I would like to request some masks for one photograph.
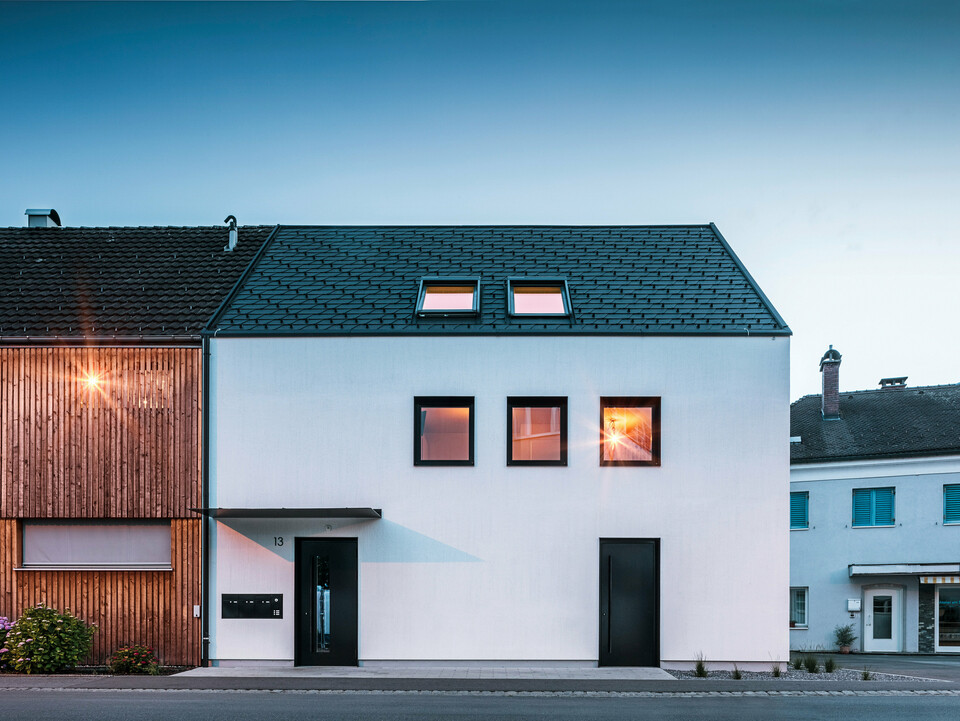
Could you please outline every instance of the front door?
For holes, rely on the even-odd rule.
[[[321,539],[297,538],[295,549],[296,588],[295,661],[296,665],[358,665],[358,559],[356,538]]]
[[[660,666],[659,639],[659,539],[600,539],[600,641],[599,666]]]
[[[901,591],[896,588],[877,588],[864,590],[864,619],[863,652],[897,652],[901,650]]]

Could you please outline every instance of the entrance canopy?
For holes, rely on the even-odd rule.
[[[354,519],[360,520],[367,519],[382,519],[382,509],[360,507],[358,508],[191,508],[192,511],[208,517],[220,519],[248,519],[261,518],[265,519],[282,518]]]
[[[960,563],[908,563],[904,564],[849,564],[849,577],[860,576],[885,575],[935,575],[939,576],[950,575],[960,575]]]

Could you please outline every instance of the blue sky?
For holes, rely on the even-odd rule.
[[[0,199],[0,225],[22,225],[26,207],[56,207],[69,225],[211,225],[233,212],[244,223],[716,223],[794,330],[791,397],[818,391],[817,361],[830,342],[844,354],[840,385],[845,389],[873,388],[880,376],[909,375],[911,384],[959,382],[955,285],[960,273],[960,233],[950,217],[960,197],[960,6],[953,2],[720,2],[541,3],[519,2],[357,3],[0,3]]]

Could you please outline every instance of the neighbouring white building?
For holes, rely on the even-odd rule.
[[[712,223],[705,226],[547,227],[278,227],[209,327],[209,481],[203,510],[209,527],[210,662],[221,664],[351,664],[497,661],[559,665],[689,665],[700,653],[712,663],[769,664],[788,657],[788,486],[789,330]]]
[[[858,638],[853,649],[870,652],[960,653],[960,384],[907,388],[906,377],[881,379],[879,390],[839,392],[840,354],[831,346],[820,361],[824,393],[801,398],[791,406],[791,649],[833,649],[835,627],[851,624]]]

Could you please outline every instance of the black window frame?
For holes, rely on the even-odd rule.
[[[414,396],[413,438],[414,458],[414,466],[475,466],[475,396]],[[468,460],[430,460],[421,458],[421,410],[431,408],[457,408],[466,407],[469,411],[469,447]]]
[[[512,318],[573,318],[573,311],[567,278],[552,276],[554,277],[507,277],[507,304],[508,316]],[[513,288],[526,286],[541,287],[555,286],[560,289],[565,310],[563,313],[517,313],[515,310]]]
[[[480,310],[480,278],[476,276],[432,276],[421,278],[419,285],[415,313],[419,317],[472,317],[479,316]],[[470,286],[474,287],[473,305],[472,309],[423,309],[423,305],[426,295],[426,290],[431,286]]]
[[[600,439],[599,456],[600,466],[661,467],[661,396],[601,396],[599,411],[599,435]],[[652,459],[648,461],[640,461],[624,460],[620,461],[608,460],[604,459],[604,410],[610,407],[651,407],[652,432],[653,436],[651,445]]]
[[[567,405],[568,397],[564,396],[509,396],[506,403],[506,417],[507,421],[506,436],[506,465],[511,466],[567,466],[567,453],[568,445],[567,441],[568,409]],[[544,408],[560,407],[560,460],[517,460],[512,458],[513,442],[512,410],[519,407]]]

